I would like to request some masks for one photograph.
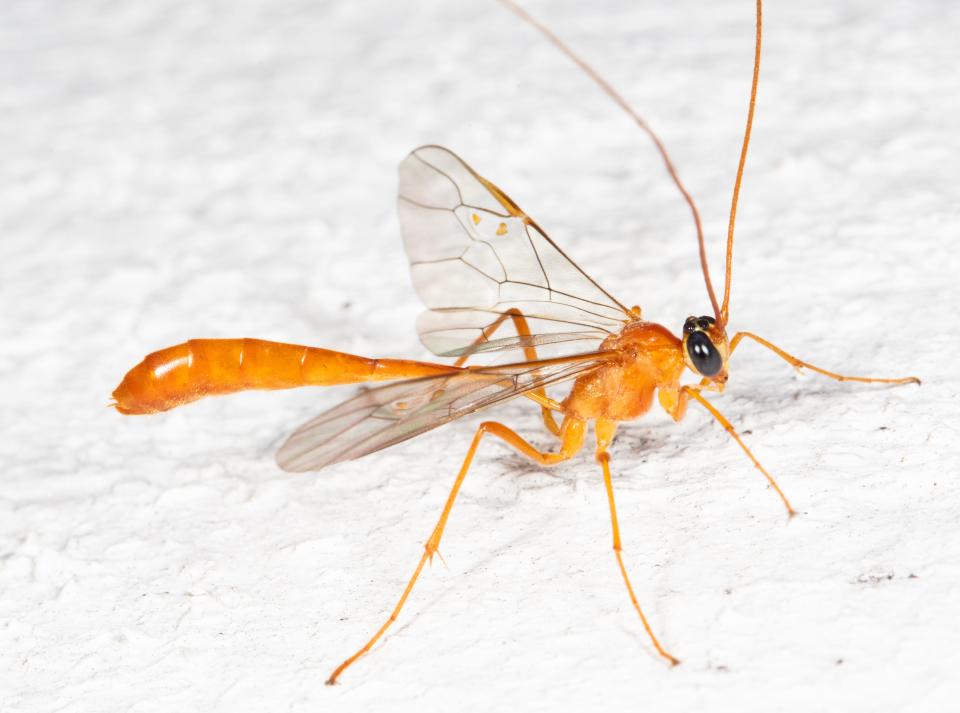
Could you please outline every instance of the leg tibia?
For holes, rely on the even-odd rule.
[[[531,332],[529,326],[522,312],[516,308],[511,308],[497,317],[495,321],[483,329],[480,336],[470,346],[475,347],[487,342],[500,326],[510,319],[513,323],[519,337],[531,337]],[[552,412],[557,404],[547,397],[545,389],[541,387],[526,394],[527,397],[537,402],[541,405],[542,418],[546,428],[554,435],[560,437],[560,429]],[[523,348],[525,358],[529,361],[536,361],[539,357],[535,347],[531,345]],[[460,357],[455,361],[454,366],[461,367],[472,354],[468,353]]]
[[[850,381],[864,383],[878,383],[899,384],[914,383],[919,385],[921,381],[918,377],[876,378],[842,375],[834,372],[828,371],[796,358],[770,342],[754,334],[747,332],[738,332],[729,343],[731,355],[743,338],[748,338],[772,351],[780,357],[798,369],[806,368],[838,381]]]
[[[628,592],[629,598],[641,620],[643,626],[657,652],[674,666],[681,662],[665,650],[656,637],[643,611],[635,594],[623,562],[621,541],[619,527],[610,471],[610,458],[606,449],[612,436],[610,428],[611,422],[598,421],[596,425],[597,437],[597,450],[596,457],[602,468],[604,483],[608,499],[613,537],[613,548],[619,569]]]
[[[742,440],[727,418],[722,414],[694,388],[688,387],[682,387],[682,394],[691,396],[706,409],[737,443],[755,466],[764,476],[770,485],[778,494],[787,510],[790,517],[796,516],[796,512],[774,478],[761,464]]]
[[[435,554],[439,556],[439,546],[450,513],[475,454],[484,435],[489,434],[496,436],[521,453],[541,464],[548,466],[570,458],[578,452],[584,441],[585,421],[568,417],[560,430],[561,444],[559,452],[543,452],[538,450],[509,428],[497,422],[483,422],[476,432],[446,501],[442,512],[425,546],[424,551],[414,572],[397,603],[388,618],[366,644],[337,667],[326,682],[333,685],[342,672],[370,650],[397,618],[425,565]]]

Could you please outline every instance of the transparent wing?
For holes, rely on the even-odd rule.
[[[424,146],[413,151],[401,164],[398,205],[402,232],[415,288],[428,309],[417,321],[418,332],[425,346],[440,356],[452,356],[533,345],[602,339],[620,328],[634,315],[587,275],[501,190],[475,172],[453,153],[439,146]],[[525,315],[533,338],[515,337],[486,341],[492,325],[513,309]]]
[[[595,352],[571,357],[463,370],[449,374],[397,382],[367,390],[304,424],[282,445],[277,454],[277,462],[283,470],[295,472],[317,470],[334,463],[354,459],[401,442],[465,415],[517,396],[533,389],[571,379],[594,369],[612,356],[613,352]]]

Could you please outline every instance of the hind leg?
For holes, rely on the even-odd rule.
[[[438,520],[425,545],[424,551],[399,600],[388,618],[364,646],[337,667],[326,681],[328,685],[334,685],[342,672],[370,650],[397,618],[420,575],[426,563],[439,553],[439,545],[451,510],[477,450],[484,435],[488,434],[498,437],[519,452],[544,466],[550,466],[570,458],[578,452],[583,444],[585,432],[585,422],[578,419],[566,418],[560,431],[561,441],[559,452],[541,452],[508,427],[497,422],[483,422],[476,432]]]
[[[531,337],[531,331],[524,315],[519,309],[512,308],[498,316],[496,320],[482,330],[481,334],[468,348],[467,353],[461,356],[454,362],[454,366],[461,367],[473,353],[473,348],[487,342],[502,324],[509,318],[513,323],[518,335],[522,337]],[[561,411],[563,406],[548,397],[544,388],[540,387],[524,394],[529,398],[540,404],[543,421],[546,427],[553,435],[560,437],[560,430],[552,411]],[[539,357],[535,347],[532,344],[523,348],[525,358],[529,361],[537,361]]]

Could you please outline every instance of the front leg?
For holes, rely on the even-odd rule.
[[[688,389],[694,389],[699,393],[703,391],[709,391],[723,393],[725,382],[717,382],[711,379],[705,378],[695,387],[658,387],[658,399],[662,408],[677,422],[684,418],[689,400]]]
[[[737,332],[730,342],[730,356],[734,352],[738,345],[744,338],[748,338],[768,349],[799,370],[806,368],[840,382],[849,381],[864,383],[905,384],[910,383],[921,384],[921,380],[917,377],[881,378],[844,375],[826,370],[801,360],[786,352],[777,346],[757,335],[747,332]]]
[[[762,465],[743,441],[728,419],[700,394],[699,389],[695,387],[685,386],[680,389],[680,397],[682,408],[686,408],[687,398],[693,398],[704,407],[738,444],[754,465],[764,476],[770,485],[777,493],[787,510],[790,517],[796,516],[796,512],[774,478]]]
[[[662,386],[658,388],[658,399],[661,407],[678,423],[685,415],[689,398],[685,390],[679,386],[671,388]]]
[[[794,516],[796,512],[773,477],[760,463],[742,440],[730,422],[708,401],[702,396],[700,387],[685,386],[674,388],[660,388],[658,396],[662,407],[678,423],[684,416],[691,397],[703,406],[737,443],[755,466],[764,476],[779,496],[787,509],[789,516]],[[716,390],[722,391],[722,383],[721,388]]]

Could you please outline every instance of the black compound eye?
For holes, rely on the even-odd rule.
[[[715,320],[711,317],[707,316],[704,316],[697,319],[697,325],[700,330],[708,330],[711,326],[715,324]]]
[[[686,345],[687,351],[694,366],[699,373],[707,378],[719,373],[723,366],[722,359],[718,351],[707,336],[701,332],[694,332],[688,336]]]
[[[684,325],[683,329],[684,333],[689,334],[696,331],[697,325],[697,318],[691,316],[686,319]]]

